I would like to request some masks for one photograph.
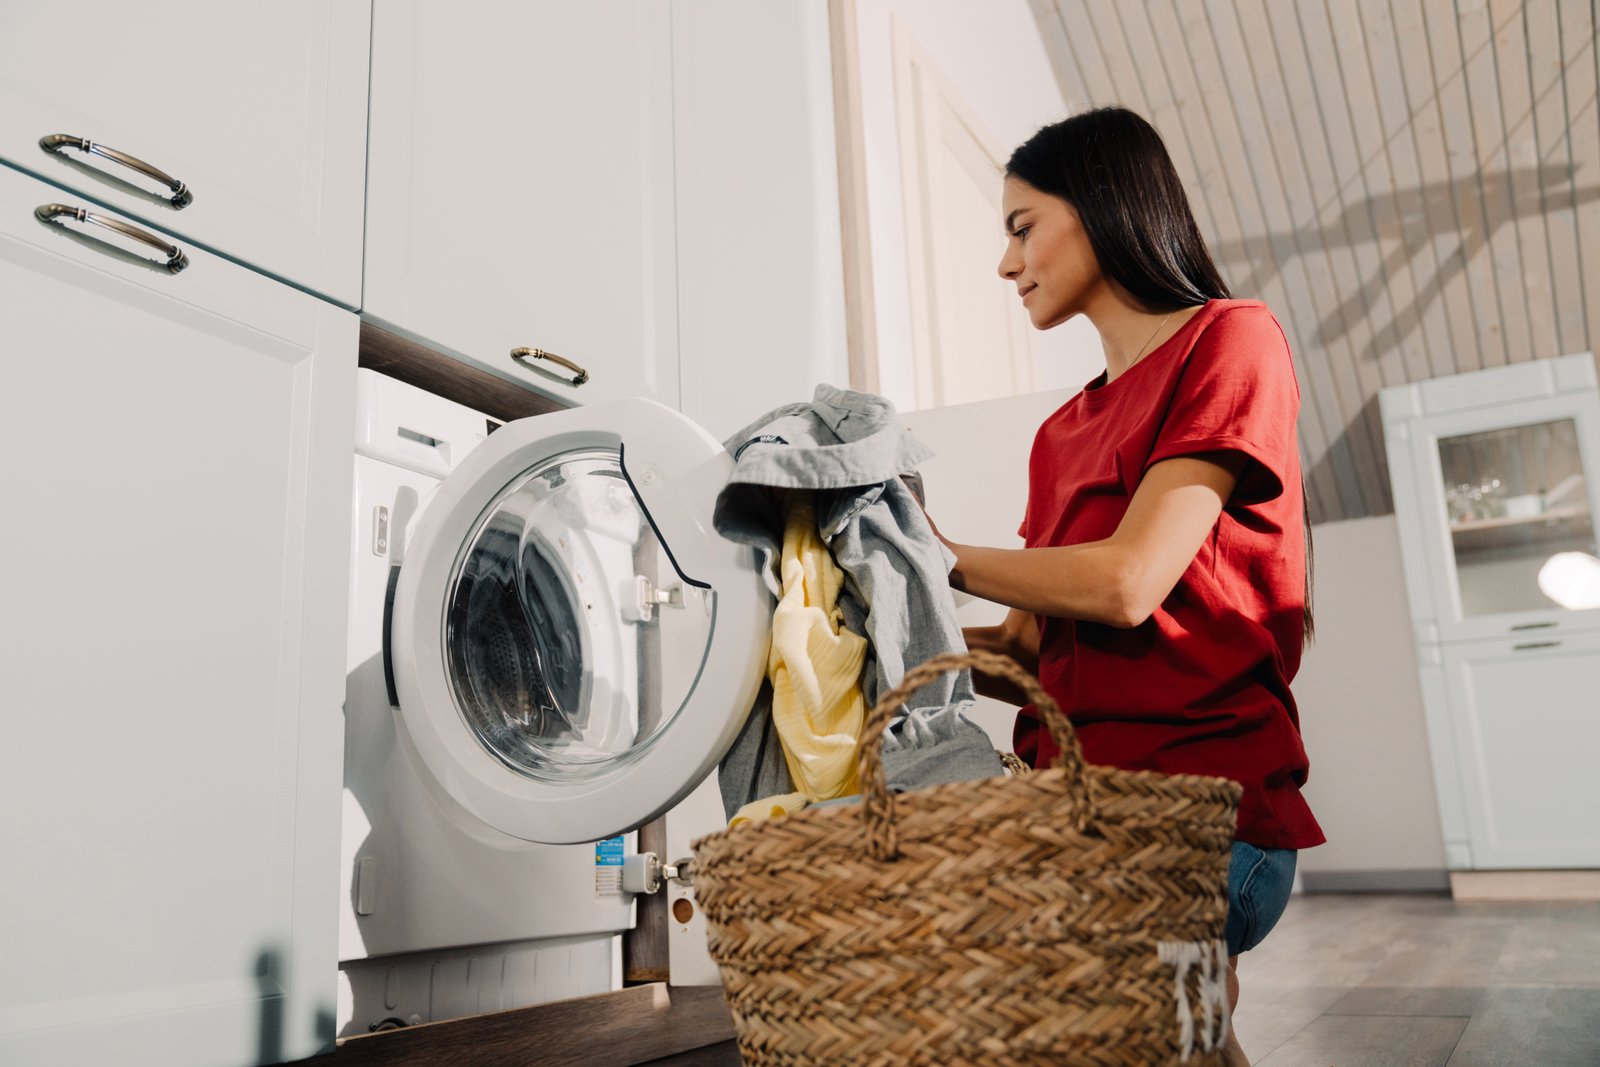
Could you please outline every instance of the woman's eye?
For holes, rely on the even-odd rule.
[[[1029,231],[1031,227],[1020,227],[1013,231],[1013,236],[1020,240],[1024,239],[1026,235]]]

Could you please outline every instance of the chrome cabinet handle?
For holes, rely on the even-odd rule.
[[[164,185],[174,194],[168,201],[174,209],[181,209],[192,203],[193,197],[183,182],[132,156],[104,145],[95,143],[86,138],[80,138],[63,134],[51,134],[40,139],[40,147],[48,152],[56,153],[63,148],[76,148],[82,152],[101,156],[128,167],[143,175]]]
[[[113,218],[98,215],[80,207],[73,207],[55,203],[40,205],[35,211],[36,217],[43,223],[59,225],[56,220],[63,216],[70,216],[77,221],[102,226],[156,248],[167,256],[166,262],[161,265],[169,272],[175,274],[183,270],[188,264],[187,255],[177,246],[168,244],[149,232]]]
[[[1536,642],[1519,643],[1512,646],[1512,651],[1523,651],[1539,649],[1561,647],[1562,641],[1540,641]]]
[[[510,355],[513,360],[520,362],[526,359],[551,361],[572,372],[574,376],[568,383],[574,387],[584,385],[589,379],[589,374],[586,369],[568,359],[541,349],[521,347],[511,350]]]

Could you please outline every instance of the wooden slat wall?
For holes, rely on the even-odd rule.
[[[1383,386],[1595,348],[1600,319],[1600,113],[1595,46],[1597,0],[1029,0],[1068,106],[1123,104],[1143,113],[1162,131],[1220,267],[1238,295],[1262,297],[1275,309],[1290,335],[1302,388],[1301,442],[1314,521],[1330,521],[1392,511],[1376,394]]]

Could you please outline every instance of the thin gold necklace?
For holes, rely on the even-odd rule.
[[[1145,350],[1161,330],[1167,323],[1175,312],[1169,312],[1158,325],[1142,346],[1134,358],[1134,360],[1129,363],[1129,367],[1137,363],[1145,353]]]

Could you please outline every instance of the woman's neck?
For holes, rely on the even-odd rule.
[[[1107,291],[1103,299],[1084,311],[1100,334],[1107,367],[1106,378],[1107,384],[1116,379],[1174,335],[1203,305],[1181,308],[1171,312],[1146,310],[1135,304],[1126,294]]]

